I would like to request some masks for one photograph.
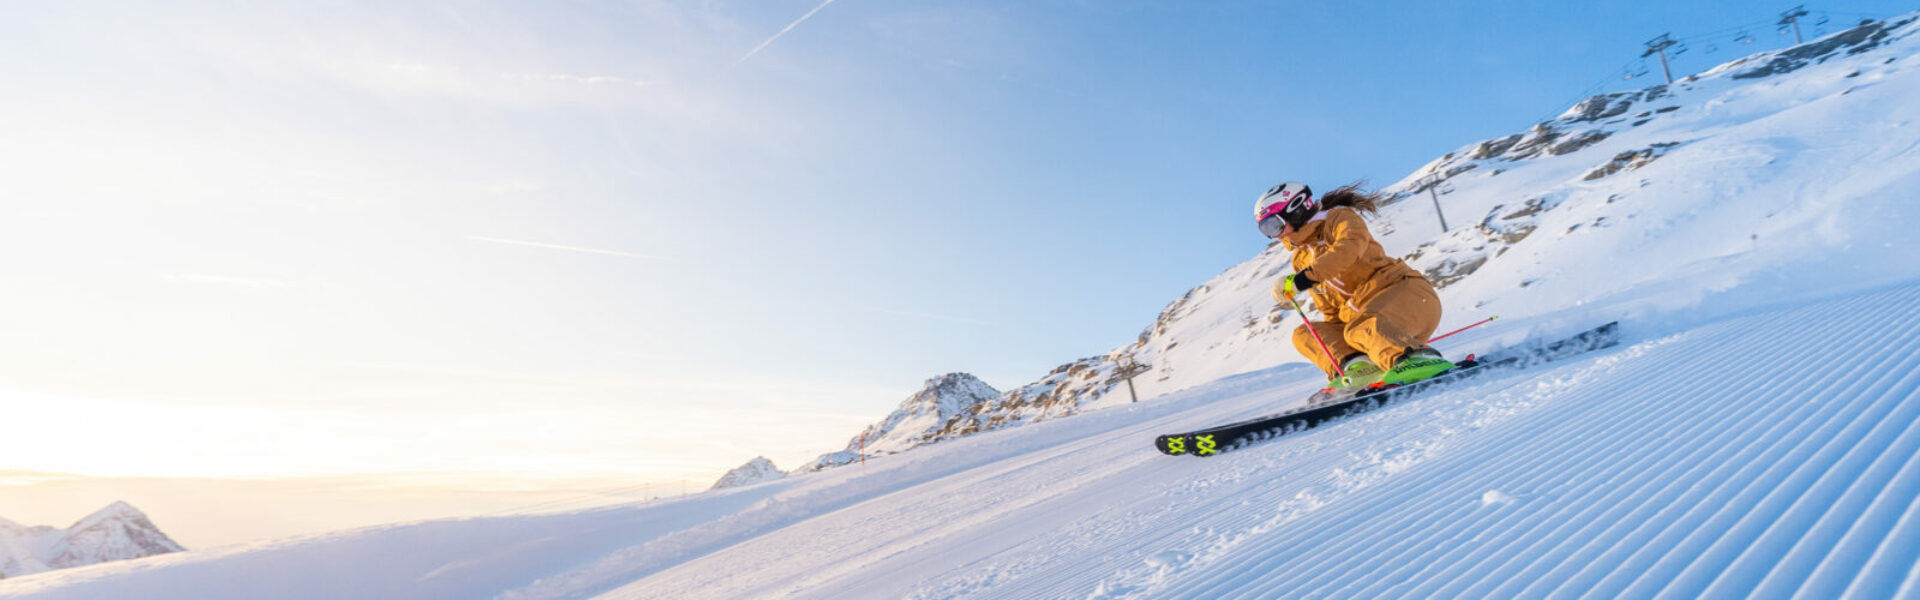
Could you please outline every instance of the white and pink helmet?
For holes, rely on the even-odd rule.
[[[1287,224],[1297,228],[1305,224],[1319,208],[1308,186],[1298,182],[1287,182],[1272,187],[1257,200],[1254,209],[1256,221],[1262,233],[1270,238],[1278,237]]]

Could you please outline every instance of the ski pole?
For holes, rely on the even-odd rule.
[[[1488,318],[1442,335],[1429,339],[1427,343],[1430,344],[1439,340],[1462,332],[1467,330],[1490,322],[1498,318],[1497,315]]]
[[[1297,314],[1301,314],[1304,325],[1328,358],[1334,369],[1338,377],[1345,379],[1344,371],[1340,364],[1338,359],[1333,356],[1330,350],[1318,334],[1311,322],[1307,320],[1298,302],[1293,297],[1289,296],[1288,300]]]

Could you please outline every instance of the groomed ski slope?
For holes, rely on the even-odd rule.
[[[1327,427],[1212,459],[1164,457],[1145,448],[1151,432],[1259,412],[1310,390],[1303,372],[1270,375],[1298,383],[1251,394],[1224,388],[1155,407],[1095,417],[1119,425],[1130,412],[1140,421],[1082,437],[1038,426],[998,438],[1062,437],[1051,446],[823,515],[646,577],[602,598],[950,598],[1593,597],[1913,597],[1920,577],[1920,359],[1920,286],[1912,284],[1794,307],[1763,310],[1560,363],[1498,376]],[[988,437],[942,450],[964,455],[1017,442]]]
[[[1297,365],[1228,380],[1171,398],[952,441],[838,470],[655,505],[554,516],[521,516],[377,528],[260,547],[196,553],[0,581],[0,598],[809,598],[1742,597],[1914,597],[1920,590],[1920,369],[1920,281],[1793,306],[1771,306],[1652,338],[1627,330],[1627,344],[1574,359],[1494,375],[1338,423],[1210,459],[1162,456],[1148,446],[1153,434],[1272,411],[1312,391],[1316,376]]]

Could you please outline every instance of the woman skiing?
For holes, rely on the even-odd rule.
[[[1362,190],[1359,183],[1339,187],[1317,201],[1306,184],[1289,182],[1272,187],[1255,203],[1255,215],[1260,231],[1292,252],[1291,265],[1294,271],[1275,283],[1272,294],[1277,302],[1296,308],[1295,297],[1307,291],[1326,321],[1304,323],[1292,334],[1295,347],[1329,375],[1331,388],[1360,389],[1375,383],[1403,384],[1432,377],[1455,366],[1426,344],[1441,320],[1442,308],[1434,287],[1418,272],[1399,259],[1388,256],[1368,230],[1360,213],[1377,214],[1380,197]]]

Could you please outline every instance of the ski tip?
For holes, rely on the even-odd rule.
[[[1155,438],[1154,444],[1157,450],[1165,454],[1172,456],[1182,455],[1187,453],[1186,435],[1162,435]]]

